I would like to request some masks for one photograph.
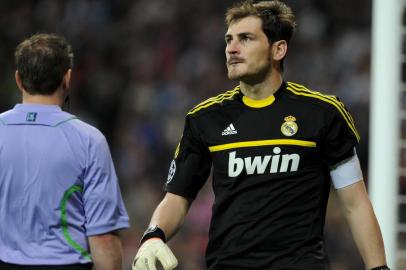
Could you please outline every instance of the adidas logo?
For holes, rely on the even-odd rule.
[[[232,123],[220,134],[223,136],[237,134],[237,130],[234,127]]]

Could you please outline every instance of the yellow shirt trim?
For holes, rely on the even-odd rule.
[[[242,100],[244,104],[250,107],[255,108],[262,108],[271,105],[275,100],[274,94],[264,99],[259,100],[255,100],[250,98],[246,96],[243,96]]]
[[[274,139],[272,140],[266,140],[248,141],[238,142],[219,145],[211,146],[209,147],[209,151],[212,152],[222,151],[225,150],[238,148],[253,147],[259,146],[280,145],[292,145],[308,147],[316,147],[316,142],[300,140],[286,139]]]
[[[300,89],[294,88],[290,82],[289,81],[287,89],[297,95],[307,96],[321,100],[331,104],[336,107],[341,114],[356,137],[358,142],[360,141],[360,137],[357,131],[353,120],[351,116],[345,108],[343,104],[334,98],[334,97],[326,95],[323,95],[318,92],[311,91],[307,89]]]
[[[193,114],[200,110],[208,107],[218,103],[222,103],[225,100],[229,99],[233,99],[234,95],[239,93],[239,88],[237,87],[233,90],[227,91],[226,93],[218,95],[218,96],[211,98],[201,103],[192,109],[187,115]]]

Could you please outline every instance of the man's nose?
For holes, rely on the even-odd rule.
[[[231,55],[232,54],[239,54],[240,51],[239,48],[238,42],[232,40],[228,43],[226,48],[226,52]]]

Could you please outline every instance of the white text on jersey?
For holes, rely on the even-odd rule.
[[[247,175],[260,174],[264,174],[268,167],[269,174],[270,173],[293,172],[298,170],[300,160],[300,156],[297,154],[286,154],[280,155],[282,149],[276,146],[273,150],[274,155],[259,156],[249,157],[242,158],[236,157],[237,152],[235,151],[229,153],[228,176],[231,177],[236,177],[240,175],[245,168]]]

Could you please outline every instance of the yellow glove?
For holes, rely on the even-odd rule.
[[[141,246],[136,255],[132,266],[132,270],[156,270],[156,259],[160,262],[165,270],[172,270],[177,266],[178,262],[176,258],[168,246],[159,238],[151,238],[144,242]]]

